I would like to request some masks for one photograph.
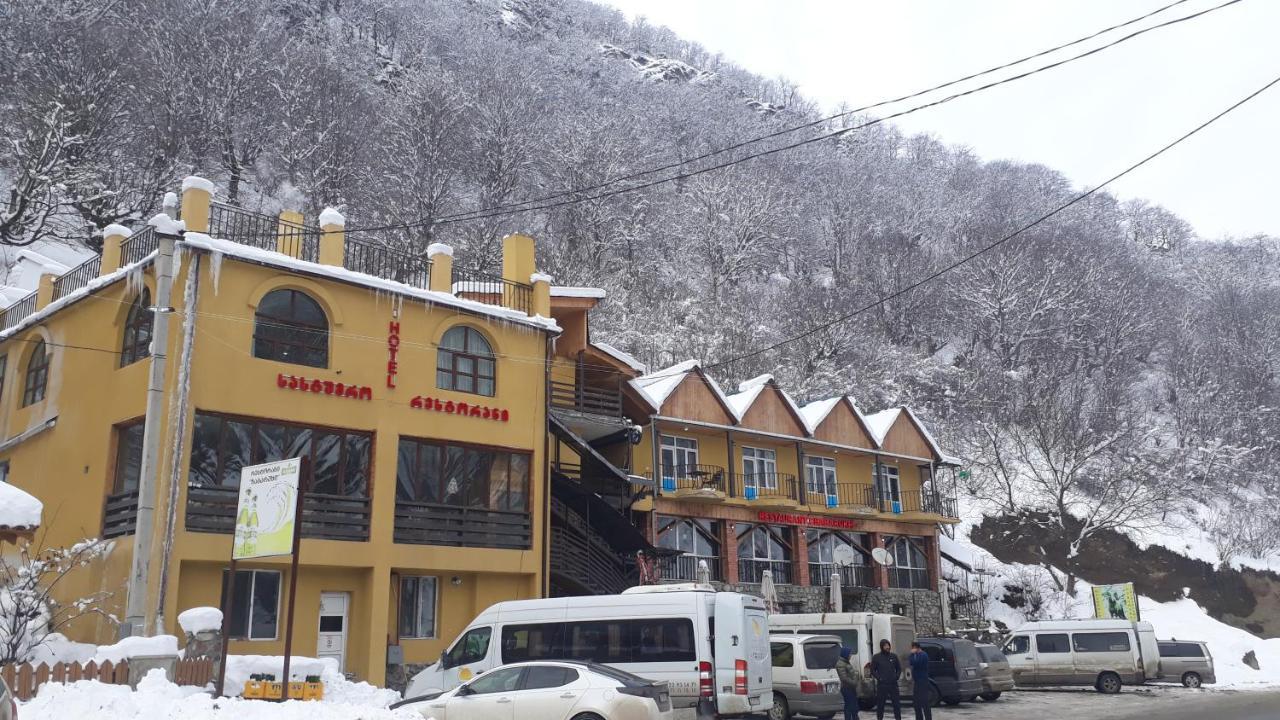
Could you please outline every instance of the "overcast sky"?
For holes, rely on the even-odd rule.
[[[983,158],[1039,162],[1062,171],[1079,186],[1092,186],[1160,147],[1280,74],[1280,0],[1245,0],[1197,19],[1149,33],[1083,60],[897,120],[900,127],[971,147]],[[787,78],[827,110],[846,102],[853,107],[918,90],[1060,44],[1167,5],[1170,0],[619,0],[604,0],[634,19],[641,16],[764,76]],[[1185,217],[1206,237],[1280,232],[1280,84],[1183,145],[1112,186],[1120,197],[1144,197]],[[1132,29],[1218,5],[1225,0],[1189,0]]]

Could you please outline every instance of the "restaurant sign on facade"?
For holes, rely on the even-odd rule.
[[[855,523],[854,519],[776,512],[762,511],[758,513],[759,521],[772,524],[783,524],[798,525],[808,527],[818,527],[838,529],[855,529]]]

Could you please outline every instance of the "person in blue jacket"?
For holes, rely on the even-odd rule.
[[[911,651],[908,657],[908,661],[912,676],[913,684],[912,698],[916,720],[931,720],[929,668],[929,660],[928,656],[917,642],[913,642],[910,647]]]

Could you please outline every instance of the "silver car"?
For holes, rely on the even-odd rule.
[[[810,635],[774,634],[770,637],[772,661],[773,706],[769,712],[769,720],[787,720],[795,714],[827,719],[843,709],[839,678],[835,668],[840,652],[840,639],[832,635]]]
[[[1206,643],[1198,641],[1158,641],[1161,668],[1160,673],[1161,679],[1181,682],[1187,688],[1198,688],[1204,683],[1216,683],[1213,660]]]

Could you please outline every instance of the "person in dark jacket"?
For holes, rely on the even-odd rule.
[[[877,710],[877,720],[883,720],[886,701],[891,701],[895,720],[901,720],[901,703],[898,685],[898,680],[902,672],[901,664],[898,657],[892,653],[891,643],[886,639],[880,641],[880,652],[875,655],[869,663],[872,677],[876,682]]]
[[[858,679],[856,673],[861,672],[854,667],[850,660],[853,653],[852,649],[848,647],[840,647],[840,658],[836,664],[836,668],[841,687],[841,691],[844,707],[844,720],[858,720],[859,705],[857,692],[858,686]]]
[[[908,657],[908,661],[911,672],[913,685],[912,699],[916,720],[932,720],[930,701],[929,658],[917,642],[912,642],[911,647],[911,652]]]

